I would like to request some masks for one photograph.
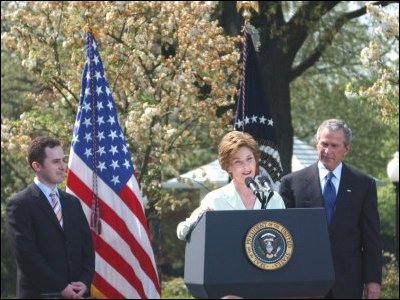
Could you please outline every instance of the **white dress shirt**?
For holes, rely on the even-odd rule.
[[[341,176],[343,164],[342,165],[342,161],[332,172],[334,176],[331,178],[331,182],[332,182],[335,188],[336,195],[338,194]],[[320,179],[321,191],[324,191],[324,189],[327,179],[327,175],[330,171],[319,161],[318,163],[319,175]]]

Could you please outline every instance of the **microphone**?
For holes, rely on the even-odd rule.
[[[260,192],[259,187],[255,180],[253,178],[249,177],[248,176],[245,180],[245,183],[247,187],[251,189],[253,193],[258,199],[262,204],[264,202]]]
[[[274,193],[273,190],[270,185],[270,182],[267,176],[257,176],[256,178],[262,188],[265,189],[268,194],[271,193],[273,194]]]
[[[254,179],[250,177],[248,177],[245,179],[245,183],[247,187],[251,189],[254,194],[258,197],[260,196],[259,186],[258,185]]]

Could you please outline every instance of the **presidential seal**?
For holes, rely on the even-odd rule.
[[[246,253],[251,262],[258,268],[266,270],[274,270],[283,267],[290,259],[293,252],[293,241],[290,232],[282,225],[273,221],[263,221],[253,226],[247,233],[245,241],[245,247]]]

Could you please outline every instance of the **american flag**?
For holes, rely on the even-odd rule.
[[[86,215],[91,225],[93,242],[96,254],[95,273],[92,285],[92,294],[97,297],[106,298],[160,298],[160,288],[153,251],[149,238],[149,230],[144,211],[140,189],[134,174],[134,169],[117,116],[117,112],[105,74],[102,62],[92,33],[89,29],[86,34],[86,60],[82,77],[80,101],[75,123],[71,145],[67,176],[67,191],[77,196],[80,200]]]
[[[237,104],[236,114],[234,126],[235,130],[247,132],[253,136],[258,142],[261,152],[261,175],[268,176],[272,179],[275,190],[279,189],[279,181],[283,174],[281,163],[274,131],[274,123],[269,110],[266,94],[263,89],[254,45],[250,34],[247,25],[244,30],[244,41],[242,57],[242,72]]]

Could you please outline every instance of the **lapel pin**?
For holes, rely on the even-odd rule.
[[[346,191],[350,193],[352,191],[350,189],[346,189],[348,190]]]

